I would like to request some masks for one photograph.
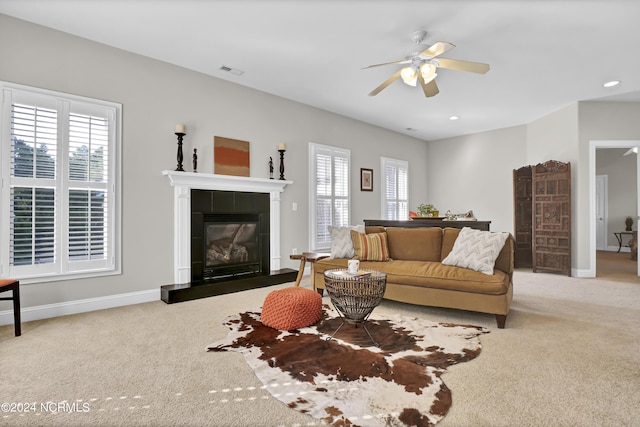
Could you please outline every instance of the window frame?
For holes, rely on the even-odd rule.
[[[121,217],[122,197],[121,180],[122,104],[44,89],[0,81],[0,277],[10,277],[18,279],[25,284],[121,274]],[[56,256],[54,263],[36,265],[12,266],[10,260],[11,242],[11,189],[23,182],[27,188],[40,188],[37,178],[23,178],[12,176],[12,132],[11,120],[13,103],[51,107],[57,110],[55,177],[48,182],[46,186],[55,190],[55,236],[54,245]],[[98,188],[106,193],[109,216],[105,222],[106,248],[107,256],[100,260],[72,261],[67,255],[69,251],[69,193],[71,189],[92,191]],[[98,184],[88,181],[73,180],[69,177],[70,127],[69,118],[73,115],[93,114],[98,111],[107,119],[109,129],[108,138],[107,175],[105,183]]]
[[[330,236],[327,241],[322,242],[318,242],[317,219],[317,203],[318,199],[316,181],[317,180],[316,159],[320,151],[329,152],[331,156],[331,166],[332,174],[330,199],[333,207],[336,199],[346,200],[347,206],[346,226],[350,224],[351,218],[351,150],[344,148],[309,142],[309,162],[308,166],[309,176],[309,245],[312,251],[329,252],[331,245]],[[347,196],[335,196],[335,181],[333,178],[334,167],[336,158],[342,158],[346,159],[347,166],[346,175],[342,178],[346,187]],[[331,215],[331,225],[337,225],[334,223],[335,215]]]
[[[381,156],[380,161],[381,170],[380,177],[381,216],[386,220],[409,220],[409,162],[404,160],[396,159]],[[388,177],[386,171],[388,165],[394,166],[396,171],[396,197],[392,199],[387,198],[387,193],[386,193]],[[399,199],[398,182],[398,171],[402,169],[406,174],[406,188],[405,188],[407,199]],[[395,214],[397,218],[387,218],[387,202],[391,200],[394,201],[396,205]],[[401,200],[407,203],[407,210],[405,218],[400,218],[398,210],[398,204]]]

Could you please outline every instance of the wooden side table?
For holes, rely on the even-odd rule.
[[[295,260],[301,260],[300,265],[296,280],[295,286],[299,286],[301,280],[303,276],[304,272],[305,265],[307,261],[312,264],[311,271],[311,281],[312,287],[314,291],[316,290],[315,285],[315,280],[313,270],[313,264],[318,261],[322,259],[330,257],[329,253],[303,252],[302,254],[290,255],[290,259]]]

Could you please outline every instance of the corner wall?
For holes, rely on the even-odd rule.
[[[574,103],[525,125],[438,141],[429,142],[429,183],[428,187],[429,201],[441,210],[463,211],[473,209],[478,218],[492,221],[491,230],[513,232],[513,193],[511,171],[525,165],[532,165],[549,160],[557,160],[572,163],[572,272],[577,276],[589,277],[590,272],[596,269],[591,260],[591,228],[590,224],[589,145],[590,140],[640,140],[640,103],[586,101]]]
[[[491,231],[503,231],[514,232],[513,196],[512,171],[526,164],[526,126],[518,126],[441,140],[429,143],[428,180],[428,189],[429,199],[422,202],[434,204],[443,215],[448,209],[455,213],[461,213],[472,210],[477,219],[491,221]]]

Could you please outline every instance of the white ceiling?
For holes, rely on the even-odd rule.
[[[426,140],[438,139],[528,123],[577,101],[597,99],[640,101],[640,0],[432,0],[127,0],[0,0],[0,12],[173,64]],[[485,75],[439,69],[437,81],[441,93],[432,98],[425,98],[420,87],[410,87],[398,80],[373,98],[367,94],[403,66],[393,65],[363,70],[366,65],[404,59],[405,52],[412,46],[411,34],[420,28],[428,31],[426,42],[447,41],[458,46],[441,57],[489,63],[492,69]],[[223,64],[246,72],[240,76],[219,70]],[[623,81],[618,87],[606,89],[601,84],[612,79]],[[461,117],[456,122],[448,119],[453,115]]]

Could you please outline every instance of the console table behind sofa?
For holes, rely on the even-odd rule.
[[[372,226],[395,227],[412,228],[425,227],[458,228],[469,227],[485,231],[489,231],[491,221],[445,221],[441,219],[426,219],[402,221],[390,220],[369,220],[365,219],[363,224],[367,227]]]

